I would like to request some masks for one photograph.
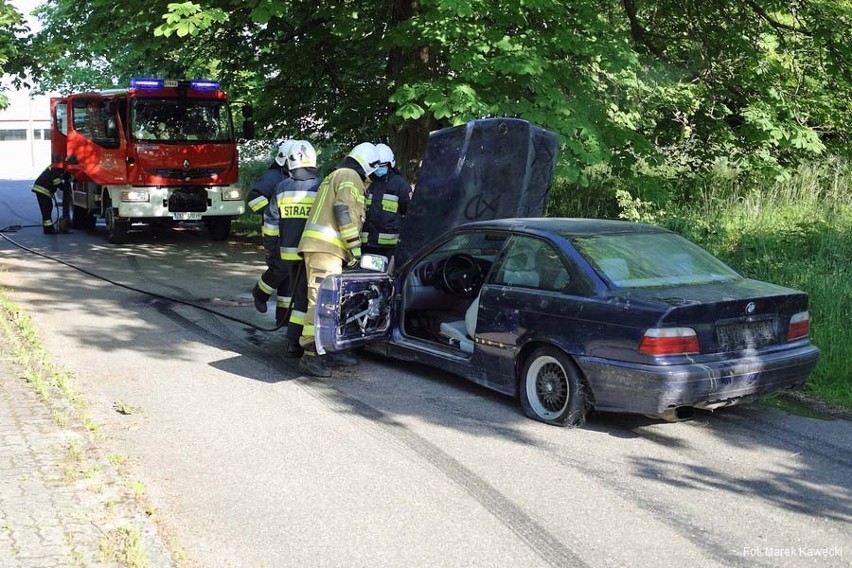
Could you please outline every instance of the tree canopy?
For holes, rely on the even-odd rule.
[[[13,74],[18,71],[19,42],[17,38],[17,34],[25,34],[27,30],[23,27],[21,13],[6,0],[0,0],[0,75],[4,75],[7,71]],[[0,90],[0,110],[8,106],[8,99]]]
[[[343,147],[365,140],[388,141],[405,167],[421,157],[430,130],[484,116],[518,116],[559,133],[561,141],[560,176],[584,184],[587,167],[602,165],[629,177],[698,173],[722,159],[734,166],[778,176],[801,159],[848,147],[852,115],[852,3],[848,0],[576,0],[349,0],[319,3],[303,0],[209,0],[204,3],[153,0],[144,4],[99,0],[51,0],[38,10],[44,28],[16,42],[17,68],[27,67],[45,88],[65,90],[125,86],[132,75],[219,78],[234,100],[253,103],[259,130],[266,137],[297,136],[333,141]],[[6,39],[0,39],[0,55],[7,50]]]

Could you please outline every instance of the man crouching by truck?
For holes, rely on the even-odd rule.
[[[44,234],[57,234],[57,230],[52,218],[53,206],[55,193],[59,189],[63,190],[63,205],[70,192],[70,176],[66,171],[59,168],[49,166],[41,173],[35,181],[32,190],[36,195],[42,219],[43,230]]]

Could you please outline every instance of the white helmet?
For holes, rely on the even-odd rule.
[[[304,168],[311,167],[315,168],[317,164],[317,154],[314,148],[308,141],[299,140],[293,142],[290,148],[286,161],[288,169],[291,171],[297,168]]]
[[[374,172],[380,163],[380,157],[375,145],[368,142],[364,142],[354,147],[348,155],[361,165],[364,171],[364,175],[368,176]]]
[[[385,164],[389,164],[392,169],[396,165],[394,153],[391,148],[385,144],[381,143],[376,145],[379,155],[380,163]]]
[[[292,139],[288,139],[281,142],[278,146],[275,158],[276,163],[281,167],[285,166],[290,149],[296,141]]]

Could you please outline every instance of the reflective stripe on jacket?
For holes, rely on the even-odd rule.
[[[274,162],[254,184],[246,197],[248,206],[253,212],[260,213],[264,213],[275,192],[275,188],[280,182],[286,178],[286,171]]]
[[[64,183],[64,170],[48,166],[36,179],[32,189],[33,192],[40,193],[48,197],[52,198],[55,193]]]
[[[373,182],[369,188],[368,206],[364,226],[361,233],[361,240],[364,245],[381,246],[394,246],[398,244],[402,221],[407,211],[410,198],[411,188],[407,181],[401,176],[390,170],[386,178]]]
[[[276,254],[275,250],[268,248],[268,243],[279,236],[279,221],[277,208],[271,206],[277,184],[286,178],[285,169],[277,166],[277,162],[273,164],[254,185],[247,196],[247,202],[252,211],[262,213],[262,223],[261,232],[263,237],[271,237],[271,239],[264,239],[264,246],[268,254]]]
[[[352,249],[360,248],[360,235],[365,209],[365,197],[364,184],[359,174],[354,170],[343,167],[334,171],[325,178],[319,188],[298,246],[299,252],[326,252],[347,261],[352,258]],[[338,225],[335,207],[341,207],[348,215],[348,222]]]
[[[316,199],[317,193],[321,180],[317,177],[310,177],[306,179],[299,179],[287,178],[276,186],[275,201],[279,216],[279,252],[281,260],[294,261],[302,260],[298,248],[308,217]]]

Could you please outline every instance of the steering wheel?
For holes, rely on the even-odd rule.
[[[476,261],[470,254],[460,253],[447,258],[442,267],[442,277],[444,285],[447,291],[455,295],[465,298],[472,298],[477,294],[479,289],[483,282],[483,276],[480,267]]]

